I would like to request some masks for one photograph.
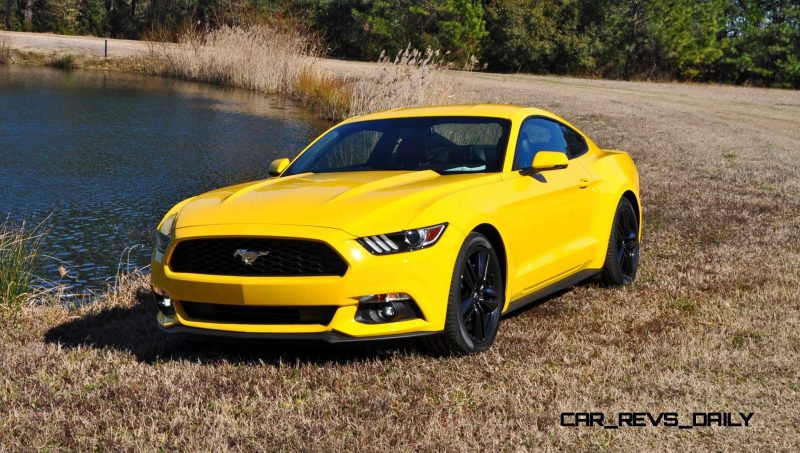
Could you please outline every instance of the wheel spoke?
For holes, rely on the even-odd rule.
[[[496,291],[492,287],[484,289],[484,297],[480,301],[481,304],[488,313],[493,313],[500,303],[496,295]]]
[[[638,253],[634,252],[631,252],[630,256],[631,268],[631,274],[633,273],[634,269],[636,269],[638,265]]]
[[[460,312],[465,322],[468,322],[472,315],[474,311],[474,305],[473,300],[470,296],[461,302],[460,307]]]
[[[471,267],[467,261],[465,268],[467,268],[466,272],[462,272],[461,279],[463,285],[467,292],[471,293],[475,289],[476,283],[474,275],[471,271]]]
[[[496,299],[483,299],[479,302],[483,308],[487,313],[491,313],[495,311],[499,304],[499,301]]]
[[[492,317],[493,319],[494,314],[490,312],[489,313],[485,313],[482,319],[483,323],[483,331],[484,333],[490,330],[490,326],[493,320]]]
[[[625,232],[624,228],[622,224],[623,223],[622,219],[619,219],[616,223],[615,228],[617,239],[621,241],[624,240],[625,236]]]
[[[616,253],[616,257],[617,263],[619,263],[621,267],[622,265],[625,253],[625,247],[623,246],[619,246]]]
[[[475,316],[473,322],[472,330],[473,334],[473,338],[478,341],[482,341],[485,337],[485,319],[486,315],[480,308],[476,308],[475,312]]]
[[[465,265],[466,271],[465,275],[468,275],[471,282],[471,289],[474,289],[480,282],[475,266],[472,261],[472,257],[467,259]]]
[[[478,252],[478,264],[477,262],[478,270],[478,285],[484,284],[486,280],[489,263],[489,254],[487,250],[482,250]]]
[[[621,251],[621,256],[620,267],[623,272],[623,273],[628,274],[629,272],[629,259],[630,257],[628,253],[626,252],[624,248]]]
[[[632,211],[628,211],[626,217],[626,226],[629,231],[633,231],[637,230],[636,220],[636,216],[635,215]]]

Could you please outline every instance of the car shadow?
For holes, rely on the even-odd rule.
[[[355,362],[389,358],[399,354],[426,353],[412,340],[402,340],[332,345],[324,342],[298,341],[230,341],[181,336],[163,332],[156,325],[156,309],[147,291],[142,291],[137,294],[137,302],[130,306],[110,308],[69,320],[48,330],[45,335],[45,341],[66,348],[88,347],[115,350],[133,355],[139,361],[147,363],[162,361],[182,360],[206,363],[221,362],[246,364],[251,363],[264,363],[283,366],[306,363],[321,364],[329,363],[344,364]]]
[[[544,297],[515,310],[510,313],[504,315],[502,319],[506,320],[515,318],[535,309],[572,291],[576,288],[588,286],[594,286],[598,285],[597,280],[590,278],[569,286],[563,289],[557,291]]]
[[[147,363],[182,360],[205,363],[223,362],[244,364],[251,363],[264,363],[283,366],[308,363],[317,364],[342,364],[379,359],[387,359],[398,355],[413,354],[432,355],[415,340],[411,339],[357,343],[331,344],[323,342],[301,341],[265,341],[224,340],[168,334],[158,328],[155,319],[157,310],[152,302],[149,290],[140,290],[136,296],[136,302],[129,306],[108,308],[69,320],[48,330],[45,334],[45,342],[67,348],[90,347],[100,349],[110,349],[133,355],[137,360]],[[596,284],[590,281],[585,281],[552,294],[508,314],[503,319],[513,319],[569,292],[575,287]]]

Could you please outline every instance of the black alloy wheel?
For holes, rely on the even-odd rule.
[[[632,204],[627,198],[621,198],[616,211],[604,267],[601,276],[604,283],[615,286],[629,285],[635,280],[638,267],[640,250],[639,243],[639,220]]]
[[[493,332],[498,324],[500,314],[499,300],[496,286],[499,279],[500,269],[489,249],[479,245],[463,264],[460,276],[460,312],[466,333],[473,343],[481,344],[487,341],[487,332]]]
[[[477,233],[471,233],[466,239],[457,259],[451,284],[450,297],[444,331],[439,336],[429,339],[429,345],[436,353],[457,355],[470,354],[486,350],[493,342],[498,331],[504,302],[504,281],[499,260],[495,251],[490,242],[484,236]]]

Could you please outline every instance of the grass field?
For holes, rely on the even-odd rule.
[[[645,223],[640,274],[633,287],[613,290],[583,284],[506,319],[490,352],[466,358],[434,358],[406,343],[340,348],[315,345],[184,343],[158,332],[146,297],[146,277],[134,276],[101,303],[80,309],[34,307],[3,313],[0,348],[0,450],[36,449],[215,450],[230,449],[305,450],[537,450],[541,449],[796,450],[800,444],[800,134],[800,92],[716,86],[602,81],[511,75],[447,73],[460,102],[509,102],[545,107],[572,121],[604,147],[630,151],[641,173]],[[602,411],[610,416],[619,411],[676,411],[684,418],[696,411],[755,412],[748,428],[623,428],[616,430],[559,427],[561,411]],[[325,63],[329,69],[342,74],[371,70],[369,64]]]

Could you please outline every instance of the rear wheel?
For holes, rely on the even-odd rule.
[[[428,340],[429,347],[435,352],[440,354],[459,355],[470,354],[484,351],[492,344],[498,331],[505,292],[500,264],[495,251],[485,236],[473,232],[466,239],[459,253],[452,277],[444,331],[439,335]]]
[[[601,279],[606,285],[617,286],[629,285],[634,281],[637,272],[639,259],[639,221],[634,208],[630,201],[623,197],[619,203],[615,215],[609,242],[604,266],[601,275]]]

